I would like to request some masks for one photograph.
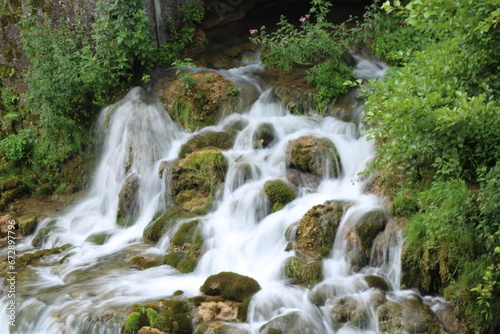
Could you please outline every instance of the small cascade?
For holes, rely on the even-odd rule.
[[[382,198],[365,192],[367,179],[359,176],[374,155],[374,142],[361,132],[360,117],[345,121],[329,116],[302,116],[290,114],[256,74],[259,64],[217,72],[248,91],[241,95],[240,111],[224,118],[216,125],[190,133],[182,129],[154,99],[141,88],[133,88],[123,100],[102,110],[97,131],[102,135],[102,152],[89,193],[64,215],[44,222],[35,237],[26,238],[19,247],[27,251],[33,244],[46,249],[70,244],[67,249],[23,270],[24,279],[18,286],[17,328],[11,329],[4,318],[0,318],[0,333],[120,333],[126,317],[126,308],[133,304],[172,297],[180,289],[186,298],[201,295],[200,288],[208,276],[223,272],[233,272],[255,278],[261,287],[249,304],[246,322],[233,325],[243,333],[378,333],[388,330],[384,318],[402,309],[423,312],[433,309],[441,319],[445,319],[445,301],[424,299],[415,292],[400,289],[402,236],[397,224],[391,220]],[[174,232],[180,228],[180,224],[175,225],[154,244],[143,243],[143,233],[160,215],[175,205],[171,192],[175,176],[174,165],[182,146],[194,137],[208,131],[222,132],[236,124],[240,125],[231,148],[220,151],[227,162],[225,180],[214,194],[214,202],[208,213],[194,214],[204,240],[200,258],[193,272],[184,273],[166,264],[139,270],[131,267],[130,259],[133,255],[160,257],[171,252]],[[377,77],[385,70],[385,65],[359,58],[356,73],[362,79]],[[272,183],[286,186],[291,197],[284,203],[276,203],[266,190]],[[308,233],[320,233],[306,225],[310,222],[318,222],[325,243],[320,247],[310,247],[319,237],[308,239]],[[6,311],[8,300],[4,295],[0,300],[0,309]],[[352,93],[353,104],[360,108],[356,95]],[[309,166],[302,162],[302,157],[309,157]],[[299,272],[297,268],[307,268],[307,274]]]

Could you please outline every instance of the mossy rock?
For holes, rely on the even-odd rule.
[[[151,308],[146,310],[150,326],[169,333],[176,334],[191,334],[193,330],[191,314],[192,309],[190,305],[187,301],[179,300],[164,300],[161,304],[160,310],[157,311]]]
[[[379,276],[373,275],[369,275],[364,277],[364,279],[370,288],[373,288],[386,292],[390,290],[390,287],[386,281],[386,280]]]
[[[253,147],[257,149],[260,148],[266,148],[272,146],[275,142],[276,135],[274,127],[271,123],[261,123],[254,132],[252,136]]]
[[[102,245],[106,243],[107,241],[111,236],[111,234],[110,233],[102,232],[100,233],[96,233],[89,236],[89,237],[84,241],[93,243],[97,245]]]
[[[304,115],[312,113],[316,110],[317,104],[315,100],[314,96],[310,91],[299,88],[293,87],[278,86],[274,90],[274,94],[279,98],[281,102],[290,113],[298,115]]]
[[[412,300],[408,299],[402,303],[388,302],[377,308],[377,315],[379,323],[379,328],[381,332],[396,333],[431,333],[435,334],[440,333],[445,333],[435,313],[421,303],[420,300]]]
[[[26,236],[31,234],[35,231],[37,227],[39,222],[39,218],[38,215],[34,214],[29,214],[21,217],[17,219],[19,231],[21,235]]]
[[[47,238],[54,233],[58,231],[58,227],[55,226],[56,222],[56,220],[51,220],[53,221],[48,222],[46,226],[40,229],[39,230],[33,240],[31,244],[36,248],[40,248]]]
[[[174,206],[161,215],[161,216],[147,225],[143,232],[143,237],[148,241],[155,243],[166,233],[174,227],[177,222],[181,219],[190,218],[195,216],[196,214],[192,212],[187,211],[179,207]]]
[[[127,176],[121,189],[118,196],[119,198],[117,216],[117,224],[121,226],[127,226],[132,225],[134,221],[138,212],[139,207],[138,198],[138,193],[140,185],[140,181],[139,177],[136,173],[132,173]]]
[[[211,203],[212,199],[221,183],[225,181],[228,165],[227,161],[220,151],[208,149],[197,151],[178,161],[172,172],[172,185],[171,192],[177,204],[190,211],[197,211],[198,214],[206,213]]]
[[[359,237],[361,243],[362,249],[367,257],[370,257],[372,248],[373,242],[379,233],[383,232],[388,221],[388,217],[387,213],[383,210],[379,209],[375,209],[366,213],[360,218],[356,224],[355,229],[356,233]]]
[[[370,308],[362,303],[357,302],[355,298],[347,296],[336,300],[332,307],[331,312],[332,318],[335,322],[340,323],[346,323],[348,322],[354,326],[358,327],[365,328],[370,320],[371,311]]]
[[[320,176],[338,177],[340,174],[342,169],[340,157],[334,144],[328,138],[319,138],[312,136],[305,136],[289,142],[286,149],[288,156],[287,163],[288,168],[296,169],[303,172],[310,173]]]
[[[339,224],[345,212],[351,205],[349,202],[339,201],[328,201],[323,204],[315,206],[308,211],[301,220],[297,229],[295,246],[298,256],[302,257],[307,261],[313,261],[320,260],[328,256],[333,245]]]
[[[233,133],[238,132],[242,130],[248,125],[248,121],[240,118],[241,119],[236,119],[232,121],[225,125],[223,129],[226,131],[232,132]]]
[[[163,264],[166,264],[172,267],[177,269],[180,273],[188,273],[193,272],[198,262],[187,254],[182,252],[171,252],[166,255],[163,261]]]
[[[2,200],[6,203],[12,202],[13,200],[21,197],[27,193],[27,188],[14,188],[16,189],[9,190],[2,192],[1,196]]]
[[[309,323],[302,317],[300,313],[296,311],[293,311],[274,318],[260,327],[259,334],[295,334],[312,333],[313,329]]]
[[[150,326],[153,333],[159,333],[158,331],[175,334],[191,334],[193,330],[191,314],[193,306],[186,301],[180,300],[161,300],[152,304],[137,304],[132,307],[132,311],[128,316],[122,329],[122,333],[127,334],[137,334],[139,329]]]
[[[44,257],[52,255],[61,253],[65,251],[71,247],[71,246],[72,245],[68,244],[63,245],[63,246],[40,250],[33,253],[27,253],[17,258],[16,263],[16,268],[22,268],[34,263],[36,261]]]
[[[2,191],[6,191],[11,190],[18,188],[26,188],[26,184],[23,182],[19,176],[14,176],[7,179],[2,183],[2,188],[1,186]]]
[[[264,191],[268,198],[270,202],[272,209],[272,213],[280,210],[287,204],[292,201],[296,199],[297,195],[295,193],[284,181],[280,180],[274,180],[272,181],[267,181],[264,185]]]
[[[261,289],[259,283],[254,279],[250,277],[241,275],[231,272],[221,272],[221,273],[214,275],[208,277],[200,289],[204,294],[214,296],[221,296],[225,299],[240,302],[244,302],[248,300]]]
[[[323,270],[321,261],[309,262],[304,262],[296,257],[290,257],[285,263],[284,271],[286,276],[291,279],[293,283],[304,283],[314,285],[322,281],[323,279]]]
[[[154,256],[135,256],[131,258],[131,268],[136,268],[142,270],[143,270],[157,266],[161,264],[161,260]]]
[[[216,124],[221,118],[236,111],[238,103],[238,98],[230,94],[235,88],[234,84],[229,80],[214,72],[202,71],[189,75],[187,80],[176,79],[165,89],[160,93],[160,98],[162,103],[173,119],[190,131],[194,131],[200,128]]]
[[[183,158],[191,153],[203,149],[229,150],[233,146],[235,138],[235,132],[221,132],[209,131],[195,136],[190,139],[187,143],[182,146],[179,154],[179,158]]]

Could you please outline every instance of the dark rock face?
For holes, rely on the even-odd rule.
[[[216,296],[221,296],[225,299],[241,302],[243,302],[247,299],[252,297],[255,293],[259,291],[261,288],[257,281],[251,277],[245,276],[230,272],[221,272],[221,273],[208,277],[207,279],[200,289],[204,293],[207,295]]]

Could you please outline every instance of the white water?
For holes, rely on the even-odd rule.
[[[0,333],[119,333],[124,320],[124,308],[135,303],[169,297],[177,290],[183,290],[186,296],[198,296],[200,287],[208,276],[223,271],[231,271],[255,278],[263,289],[254,296],[249,308],[248,323],[241,327],[258,334],[260,326],[272,319],[295,311],[301,317],[303,333],[375,333],[379,331],[374,308],[369,301],[380,292],[369,288],[363,278],[366,274],[375,274],[385,278],[393,290],[399,290],[400,270],[399,256],[401,241],[386,250],[385,264],[379,268],[367,267],[355,274],[346,258],[344,234],[353,217],[373,208],[382,207],[382,200],[376,196],[363,193],[364,185],[359,176],[374,153],[373,143],[357,130],[358,126],[329,117],[291,115],[263,89],[252,71],[255,65],[220,73],[227,77],[250,83],[261,97],[247,110],[230,116],[209,130],[220,130],[235,120],[245,120],[247,124],[237,137],[233,149],[223,152],[229,163],[223,194],[214,211],[201,218],[206,250],[194,273],[182,274],[166,265],[140,271],[128,268],[127,254],[134,253],[164,254],[170,244],[167,236],[154,247],[141,244],[143,230],[156,214],[166,209],[164,182],[158,176],[159,163],[176,158],[181,145],[192,136],[177,125],[159,105],[144,102],[144,90],[135,87],[124,100],[104,110],[99,121],[103,139],[102,157],[96,170],[92,186],[87,196],[56,221],[54,231],[44,242],[43,249],[70,243],[72,247],[62,254],[52,256],[45,260],[53,264],[64,258],[59,265],[34,266],[20,273],[25,277],[17,288],[16,328],[9,327],[5,317],[0,317]],[[314,206],[331,199],[352,201],[354,205],[345,214],[329,259],[324,261],[325,280],[312,290],[289,284],[283,273],[284,261],[295,253],[286,251],[285,231]],[[324,178],[318,187],[306,186],[298,189],[299,197],[277,212],[271,213],[262,187],[267,180],[286,179],[286,143],[303,136],[327,137],[336,145],[343,168],[339,178]],[[118,195],[129,173],[139,176],[139,198],[137,218],[131,227],[117,226]],[[334,300],[348,295],[356,300],[366,312],[366,320],[360,328],[347,324],[335,327],[329,314]],[[253,149],[252,134],[263,123],[272,123],[276,133],[275,143],[264,149]],[[326,291],[328,298],[324,306],[318,307],[311,302],[311,294],[320,290]],[[96,233],[107,233],[110,237],[102,246],[85,240]],[[250,178],[244,176],[240,164],[253,165]],[[19,249],[29,249],[32,238],[28,238],[19,245]],[[0,308],[4,315],[9,300],[3,295]],[[357,67],[366,74],[370,68]]]

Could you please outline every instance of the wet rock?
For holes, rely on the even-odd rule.
[[[138,193],[140,185],[140,181],[139,177],[136,173],[132,173],[127,176],[121,189],[118,196],[119,198],[117,216],[117,224],[121,226],[128,226],[133,224],[136,215],[139,208],[138,197]]]
[[[28,235],[32,234],[36,229],[40,220],[40,217],[36,214],[29,214],[18,218],[19,231],[21,235],[25,236]]]
[[[371,307],[375,308],[382,304],[386,299],[380,294],[374,294],[370,301],[359,300],[354,297],[350,296],[343,297],[335,301],[331,309],[331,315],[333,320],[338,324],[346,323],[348,322],[354,326],[362,328],[366,328],[370,320],[372,312]]]
[[[277,86],[274,91],[274,93],[280,100],[290,113],[300,115],[304,115],[315,112],[317,104],[313,95],[310,90],[294,87],[281,86]]]
[[[391,289],[390,288],[388,284],[382,277],[374,275],[369,275],[364,277],[364,279],[370,288],[373,288],[378,289],[384,292],[386,292]]]
[[[10,214],[8,214],[0,216],[0,236],[1,238],[9,236],[8,235],[10,230],[17,229],[18,225],[17,221],[14,216]],[[15,223],[13,224],[10,223]]]
[[[339,155],[334,144],[328,138],[317,138],[313,136],[305,136],[289,142],[287,146],[287,167],[290,168],[296,169],[302,172],[311,173],[320,177],[328,175],[332,177],[337,177],[341,172],[341,163]]]
[[[356,233],[359,237],[362,249],[364,250],[366,256],[369,257],[371,253],[373,242],[379,233],[383,232],[388,221],[388,217],[387,213],[383,210],[379,209],[375,209],[368,212],[363,215],[356,224],[355,229]]]
[[[301,172],[294,170],[287,170],[286,173],[286,177],[289,182],[298,187],[302,187],[306,186],[313,187],[317,187],[321,181],[320,177],[314,174]]]
[[[212,322],[202,324],[196,329],[195,334],[248,334],[249,332],[242,328],[238,327],[222,322],[218,322],[210,321]]]
[[[254,279],[250,277],[241,275],[231,272],[221,272],[221,273],[208,277],[200,289],[204,294],[214,296],[221,296],[225,299],[240,302],[248,301],[251,297],[261,289],[259,283]]]
[[[173,119],[187,129],[193,131],[206,126],[215,125],[217,121],[235,111],[238,103],[238,98],[229,94],[231,88],[236,89],[233,83],[215,72],[201,71],[182,78],[178,78],[161,89],[160,98],[162,103]],[[162,87],[162,82],[158,84]]]
[[[234,132],[238,132],[242,130],[248,125],[248,121],[240,118],[241,119],[235,119],[224,126],[224,130],[227,131]]]
[[[93,243],[97,245],[101,245],[105,244],[112,234],[104,232],[100,233],[96,233],[89,236],[86,240],[88,242],[89,242]]]
[[[225,157],[218,151],[209,149],[197,151],[190,154],[185,158],[178,161],[172,172],[172,187],[171,192],[176,202],[182,209],[200,214],[204,214],[210,207],[217,190],[221,183],[224,182],[228,166]]]
[[[292,280],[292,283],[297,284],[303,283],[315,285],[323,280],[322,263],[321,261],[306,262],[296,257],[290,257],[285,263],[284,267],[285,275]]]
[[[151,242],[155,243],[166,233],[171,230],[180,219],[190,218],[196,215],[196,214],[183,209],[179,207],[174,206],[168,210],[159,217],[148,224],[144,230],[143,235],[144,239]]]
[[[398,246],[401,242],[402,236],[402,224],[396,220],[390,219],[382,233],[379,233],[373,242],[373,247],[372,256],[370,260],[370,264],[375,267],[381,267],[387,263],[391,263],[394,259],[391,258],[391,254],[388,250],[392,248],[393,249]]]
[[[199,226],[199,220],[194,220],[182,224],[172,238],[170,248],[170,253],[165,256],[163,263],[171,266],[183,273],[188,273],[193,271],[200,257],[202,244],[203,245],[204,240]]]
[[[36,248],[40,248],[50,235],[51,235],[59,230],[59,229],[56,225],[56,220],[51,220],[53,221],[48,222],[46,226],[38,230],[37,234],[33,240],[32,241],[32,245]]]
[[[382,305],[377,310],[377,316],[378,318],[380,331],[391,333],[445,333],[445,331],[441,329],[441,325],[436,316],[429,308],[423,305],[419,299],[410,298],[402,301],[401,303],[389,301]]]
[[[269,123],[261,123],[258,127],[253,134],[252,140],[254,148],[258,149],[259,148],[266,148],[272,146],[275,142],[275,136],[276,138],[275,130],[273,125]]]
[[[292,334],[313,333],[313,328],[303,316],[301,316],[301,313],[297,311],[293,311],[274,318],[265,324],[260,327],[259,332],[261,334]]]
[[[235,132],[221,132],[209,131],[195,136],[182,146],[179,154],[179,158],[183,158],[195,151],[203,149],[226,150],[232,148],[235,138]]]
[[[315,206],[308,211],[301,220],[298,227],[297,232],[295,247],[298,255],[308,261],[313,261],[320,260],[328,256],[332,247],[338,227],[344,213],[351,204],[343,201],[328,201],[323,204]]]
[[[205,322],[212,321],[218,321],[237,322],[239,318],[239,311],[241,307],[241,303],[232,301],[213,301],[209,302],[202,302],[198,309],[198,314],[201,319]]]
[[[294,200],[297,196],[293,190],[286,183],[281,180],[274,180],[272,181],[267,181],[264,185],[264,191],[268,198],[271,205],[272,212],[280,211],[285,205]]]
[[[131,268],[134,268],[142,270],[146,269],[160,265],[162,261],[161,260],[158,256],[150,255],[143,255],[139,256],[139,255],[131,258]]]

